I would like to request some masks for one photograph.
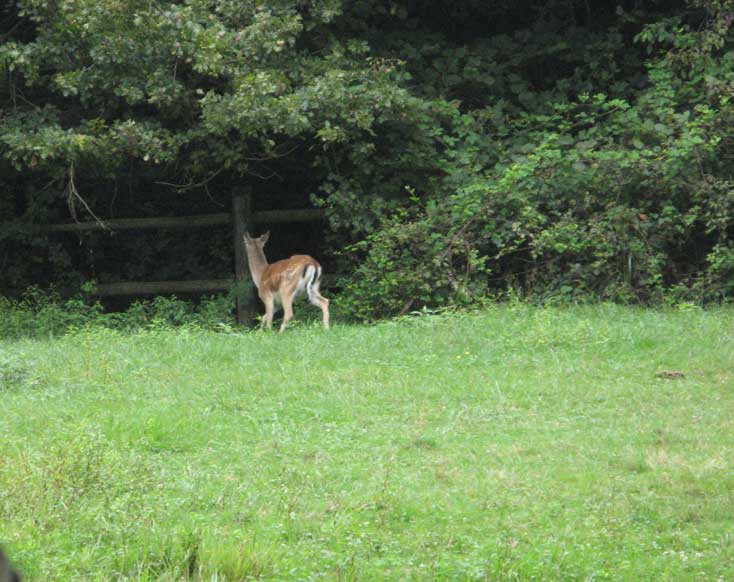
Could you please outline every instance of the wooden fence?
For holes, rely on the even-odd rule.
[[[237,317],[239,324],[249,324],[254,319],[257,307],[255,290],[250,277],[243,241],[244,232],[256,226],[283,223],[318,221],[324,219],[324,211],[319,209],[295,209],[252,212],[252,193],[248,188],[232,193],[232,212],[203,215],[175,217],[119,219],[51,225],[45,228],[49,232],[77,232],[84,231],[146,229],[187,229],[219,225],[231,225],[233,234],[234,258],[234,278],[179,281],[132,281],[97,284],[95,293],[100,296],[133,295],[196,292],[210,292],[228,290],[234,287],[236,291]]]

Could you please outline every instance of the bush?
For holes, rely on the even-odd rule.
[[[363,242],[351,247],[356,273],[345,299],[356,316],[366,318],[395,313],[404,305],[417,303],[431,306],[475,300],[484,294],[519,287],[530,297],[577,299],[584,296],[626,302],[660,302],[672,287],[690,300],[707,301],[731,297],[734,266],[731,235],[734,230],[734,196],[722,144],[731,142],[730,126],[721,124],[722,115],[734,114],[730,100],[716,97],[720,109],[714,110],[701,86],[703,79],[677,75],[673,62],[663,59],[649,66],[650,86],[634,102],[600,93],[579,96],[577,102],[553,104],[551,112],[518,119],[511,137],[505,140],[505,155],[480,175],[453,164],[443,181],[451,195],[439,189],[411,199],[410,209],[392,210]],[[470,160],[480,156],[471,146],[477,127],[453,146]],[[723,59],[734,77],[734,59]]]
[[[134,302],[125,312],[107,312],[99,302],[83,297],[63,299],[55,292],[31,288],[18,301],[0,296],[0,339],[14,339],[24,337],[45,337],[61,335],[72,329],[94,326],[126,331],[147,328],[192,325],[219,331],[230,331],[235,321],[233,315],[233,299],[226,294],[202,298],[197,304],[179,299],[174,296]]]

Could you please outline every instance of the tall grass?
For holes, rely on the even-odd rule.
[[[372,326],[338,326],[328,333],[305,325],[281,335],[263,333],[219,334],[198,330],[149,330],[133,334],[102,328],[83,328],[54,340],[22,340],[0,343],[0,541],[29,580],[579,580],[732,580],[734,570],[734,310],[653,311],[609,306],[563,309],[506,306],[480,314],[419,317]]]

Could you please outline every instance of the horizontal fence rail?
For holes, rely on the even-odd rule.
[[[91,221],[48,225],[44,229],[50,232],[77,232],[82,231],[160,229],[185,229],[198,227],[224,225],[230,225],[234,223],[233,213],[216,213],[214,214],[172,217],[107,219],[102,221]],[[253,224],[273,224],[297,222],[306,222],[320,220],[325,217],[325,211],[321,209],[292,209],[254,212],[250,217]]]
[[[131,281],[97,284],[93,291],[93,295],[102,296],[137,295],[179,293],[214,292],[230,290],[235,285],[235,278],[229,279],[175,281],[161,281],[153,282]]]
[[[96,285],[92,293],[98,296],[110,296],[187,293],[228,291],[233,288],[236,283],[235,278],[227,278],[223,279],[172,281],[129,281],[109,283],[100,283]],[[322,280],[326,286],[333,286],[339,278],[339,274],[324,274]]]
[[[31,229],[46,233],[74,233],[100,231],[112,232],[126,230],[165,229],[187,229],[211,226],[227,226],[232,227],[234,263],[234,278],[179,281],[127,281],[96,284],[93,294],[98,296],[143,295],[217,292],[235,290],[238,323],[247,324],[253,321],[257,306],[256,291],[250,276],[243,240],[244,233],[258,225],[320,221],[326,218],[325,210],[317,208],[288,209],[252,211],[252,192],[249,186],[235,188],[232,194],[232,211],[202,215],[153,217],[149,218],[114,218],[101,220],[47,225],[14,225],[16,232],[22,232]],[[338,274],[323,274],[323,281],[326,286],[332,286],[337,282]]]

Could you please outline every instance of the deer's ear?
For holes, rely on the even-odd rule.
[[[263,244],[264,244],[269,240],[270,232],[271,231],[266,231],[266,233],[265,233],[260,237]]]
[[[248,243],[252,241],[252,239],[248,232],[245,232],[243,236],[245,243]]]

